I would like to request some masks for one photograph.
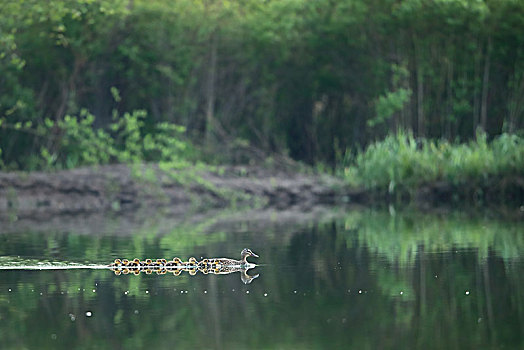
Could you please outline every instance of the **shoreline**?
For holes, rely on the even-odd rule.
[[[523,206],[524,188],[524,179],[520,177],[487,181],[483,186],[460,186],[442,182],[427,184],[411,191],[401,190],[394,194],[383,191],[349,187],[342,179],[324,174],[310,174],[282,169],[274,169],[258,166],[222,166],[217,168],[189,169],[163,171],[156,165],[129,165],[117,164],[49,172],[0,172],[0,218],[43,217],[66,214],[70,215],[101,212],[132,212],[144,208],[162,208],[175,215],[193,211],[236,207],[243,208],[273,208],[277,210],[292,208],[305,209],[320,205],[360,205],[369,206],[393,203],[413,203],[422,208],[456,203],[487,204],[504,204],[519,207]]]

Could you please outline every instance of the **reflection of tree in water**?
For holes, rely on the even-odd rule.
[[[327,348],[397,348],[522,347],[524,311],[522,266],[512,261],[519,257],[515,252],[523,251],[516,224],[506,224],[483,220],[475,221],[426,217],[408,218],[371,212],[366,214],[352,213],[346,220],[288,228],[279,232],[284,238],[266,241],[261,253],[261,279],[247,287],[233,275],[222,276],[182,274],[176,278],[144,275],[115,277],[105,271],[1,272],[0,299],[0,327],[6,347],[71,348],[82,346],[86,348],[176,347],[217,348],[281,348],[292,347]],[[224,236],[226,241],[218,240],[204,246],[208,255],[227,249],[236,236]],[[164,241],[152,238],[143,250],[152,255],[163,252],[158,247]],[[62,238],[64,252],[72,250],[77,240]],[[113,240],[95,239],[105,252],[112,248]],[[246,232],[247,239],[255,241],[262,232]],[[94,312],[91,318],[84,316],[87,310]],[[96,294],[86,286],[96,286]],[[57,340],[51,340],[50,334],[57,334]]]

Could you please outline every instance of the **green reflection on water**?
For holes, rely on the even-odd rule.
[[[261,276],[250,285],[244,285],[237,274],[223,276],[197,275],[164,275],[114,276],[111,271],[87,270],[55,271],[0,271],[0,336],[3,348],[86,348],[215,348],[361,348],[365,349],[410,348],[522,348],[524,329],[523,231],[522,223],[463,217],[456,213],[443,216],[413,213],[392,215],[377,211],[348,212],[338,219],[283,224],[278,221],[257,223],[248,222],[221,224],[214,220],[198,225],[180,225],[163,234],[155,226],[141,227],[134,235],[121,237],[117,235],[85,236],[64,232],[20,232],[2,235],[1,255],[47,260],[96,263],[109,262],[114,256],[161,257],[196,255],[237,257],[241,248],[248,245],[262,257],[258,260],[262,265],[253,270]]]
[[[424,246],[424,251],[435,252],[449,251],[458,248],[473,248],[477,250],[480,259],[486,258],[489,254],[490,248],[497,255],[505,259],[521,258],[524,253],[524,237],[523,233],[524,226],[523,222],[497,220],[480,217],[472,218],[456,212],[439,215],[412,212],[392,215],[386,211],[356,211],[348,214],[345,220],[345,230],[353,229],[357,232],[359,242],[363,242],[373,251],[386,257],[389,261],[404,264],[413,264],[420,246]]]

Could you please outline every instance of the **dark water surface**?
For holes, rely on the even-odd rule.
[[[133,258],[212,257],[238,257],[241,249],[247,246],[260,255],[259,259],[249,258],[260,265],[248,273],[260,275],[249,284],[243,284],[239,273],[222,276],[184,273],[180,275],[114,275],[111,270],[0,271],[0,349],[143,349],[147,348],[206,349],[415,349],[524,349],[524,225],[518,221],[467,217],[458,213],[439,215],[409,213],[392,215],[386,211],[348,211],[313,219],[309,216],[273,214],[260,218],[247,214],[235,219],[215,217],[163,227],[159,218],[128,226],[123,234],[121,223],[80,221],[77,225],[3,225],[0,234],[0,264],[46,262],[107,264],[117,257]]]

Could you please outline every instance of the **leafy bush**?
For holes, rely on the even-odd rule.
[[[0,125],[11,132],[31,135],[38,151],[20,160],[20,164],[26,164],[28,170],[42,169],[46,170],[74,168],[80,166],[114,163],[139,163],[151,161],[168,163],[171,168],[187,166],[191,160],[196,158],[196,151],[184,138],[185,128],[171,123],[163,122],[148,128],[145,124],[146,112],[139,110],[129,113],[125,113],[121,116],[115,111],[113,115],[113,122],[109,124],[108,129],[98,129],[94,127],[95,117],[86,110],[82,110],[78,116],[66,116],[60,120],[56,121],[46,118],[43,123],[36,125],[30,122],[10,124],[5,118],[0,120]],[[5,167],[14,169],[15,165],[7,166],[0,162]]]

